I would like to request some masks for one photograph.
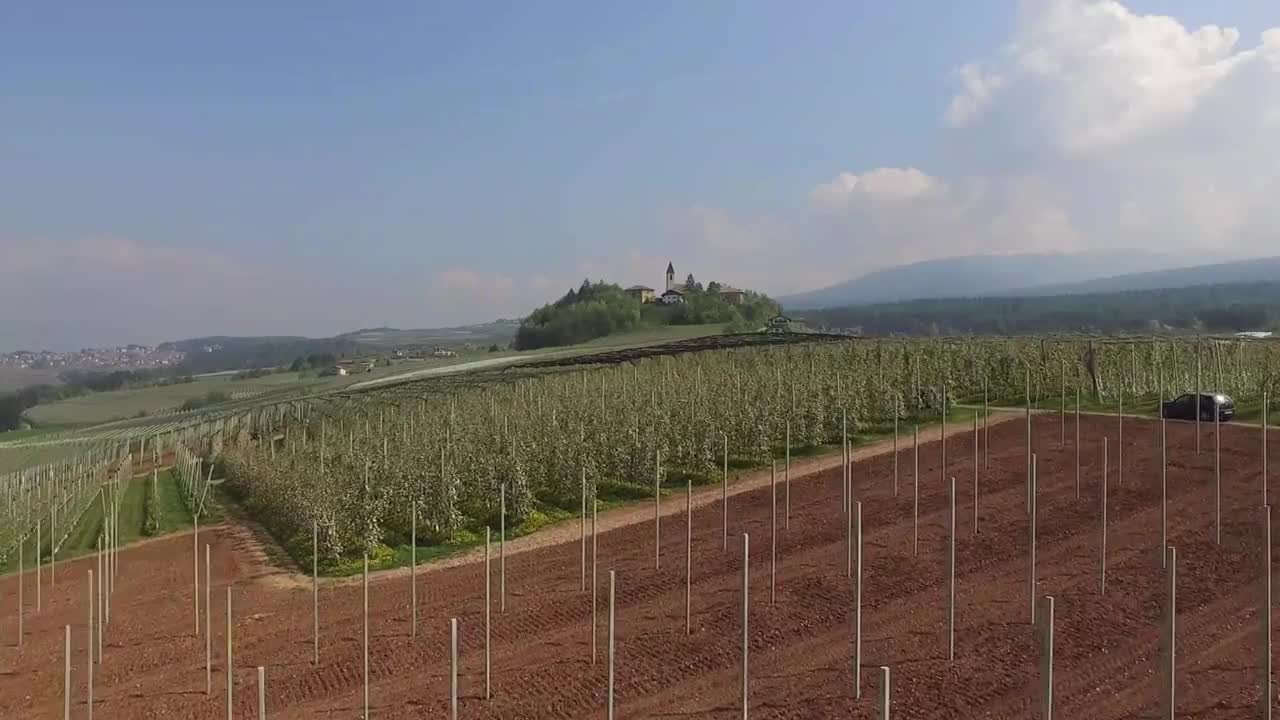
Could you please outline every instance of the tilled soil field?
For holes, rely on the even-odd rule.
[[[740,718],[742,533],[750,534],[750,703],[752,718],[874,718],[880,665],[890,666],[895,718],[1027,718],[1035,712],[1040,646],[1031,621],[1024,423],[1020,419],[991,425],[989,464],[980,460],[975,528],[974,435],[967,428],[947,439],[945,473],[937,440],[919,446],[919,554],[913,553],[913,479],[910,441],[900,444],[896,496],[891,452],[857,461],[851,472],[863,519],[861,700],[853,697],[853,583],[846,573],[848,532],[838,466],[777,484],[776,595],[771,599],[771,490],[768,485],[730,495],[727,551],[717,487],[700,494],[692,516],[691,627],[686,635],[685,496],[664,496],[659,567],[655,569],[655,527],[643,507],[616,512],[598,540],[596,663],[592,663],[592,603],[583,583],[576,523],[568,543],[508,547],[503,609],[495,545],[493,571],[491,699],[484,699],[484,562],[454,562],[418,573],[419,628],[411,635],[410,580],[403,572],[375,579],[368,589],[372,718],[447,718],[449,618],[461,625],[460,718],[558,719],[606,716],[608,570],[616,571],[616,717]],[[225,525],[200,534],[213,547],[212,694],[206,696],[205,636],[197,636],[191,588],[191,535],[143,544],[124,552],[102,664],[95,668],[95,718],[226,718],[226,587],[233,585],[234,718],[256,717],[256,666],[265,666],[269,718],[360,718],[363,705],[361,583],[322,583],[320,661],[313,665],[310,581],[269,567],[251,530]],[[1123,480],[1116,465],[1116,418],[1083,417],[1077,487],[1075,425],[1070,415],[1064,445],[1057,416],[1036,416],[1038,580],[1034,595],[1055,597],[1055,709],[1062,718],[1156,718],[1161,706],[1161,636],[1165,576],[1161,566],[1159,423],[1125,419]],[[1197,455],[1193,424],[1168,424],[1168,543],[1177,547],[1177,709],[1179,718],[1258,718],[1264,526],[1259,430],[1223,427],[1221,543],[1215,541],[1214,432],[1206,424]],[[34,610],[34,579],[27,577],[24,643],[16,648],[16,579],[0,581],[0,718],[61,718],[64,624],[73,630],[73,716],[84,718],[88,560],[60,565],[53,589],[45,576],[41,612]],[[947,476],[956,477],[957,550],[955,660],[947,660]],[[1100,593],[1100,500],[1103,436],[1110,438],[1106,593]]]

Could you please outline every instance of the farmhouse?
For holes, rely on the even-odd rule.
[[[655,299],[655,289],[641,285],[635,285],[625,289],[625,293],[642,303],[652,303]]]
[[[779,314],[770,318],[767,323],[764,331],[768,333],[789,333],[808,332],[803,320],[794,319],[784,315]]]

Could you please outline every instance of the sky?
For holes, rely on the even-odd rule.
[[[888,265],[979,252],[1138,250],[1260,256],[1280,248],[1280,8],[1273,0],[993,0],[609,2],[583,1],[436,3],[271,2],[25,3],[6,9],[0,28],[0,351],[161,341],[212,334],[325,336],[362,327],[435,327],[521,316],[587,278],[659,287],[668,260],[685,274],[777,295],[820,287]]]

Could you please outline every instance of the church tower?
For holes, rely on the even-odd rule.
[[[674,267],[670,261],[666,270],[666,290],[669,291],[675,288],[675,274]]]

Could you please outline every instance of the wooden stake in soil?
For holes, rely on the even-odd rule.
[[[1261,717],[1265,720],[1269,720],[1271,716],[1272,678],[1272,624],[1271,620],[1272,594],[1271,553],[1272,549],[1271,536],[1271,506],[1263,506],[1264,534],[1264,567],[1260,617],[1261,621],[1260,646],[1261,652],[1260,675],[1261,693],[1260,697]]]
[[[91,720],[93,713],[93,691],[94,641],[95,599],[94,570],[88,570],[88,587],[89,593],[87,634],[88,638],[87,649],[87,663],[86,667],[87,677],[87,716]]]
[[[657,465],[655,471],[654,498],[654,522],[655,552],[655,570],[660,570],[660,490],[662,470],[661,461],[661,452],[658,450],[657,459]]]
[[[878,709],[878,720],[890,720],[890,668],[886,666],[879,667],[880,681]]]
[[[1215,484],[1215,543],[1221,545],[1221,467],[1220,463],[1221,453],[1221,432],[1220,413],[1215,411],[1214,427],[1215,445],[1214,470]]]
[[[64,720],[70,720],[71,714],[71,654],[72,650],[71,639],[71,625],[66,625],[64,629]]]
[[[784,530],[789,529],[790,505],[790,467],[791,433],[790,422],[788,421],[786,427],[786,443],[784,473]]]
[[[104,565],[102,551],[102,540],[100,536],[97,543],[98,552],[97,561],[97,635],[98,664],[103,661],[103,654],[104,596]]]
[[[485,574],[485,700],[491,699],[491,660],[490,649],[491,627],[491,568],[490,563],[491,529],[486,526],[485,551],[485,562],[484,566]]]
[[[226,714],[227,720],[233,720],[233,702],[234,670],[232,646],[232,587],[226,587],[226,667],[227,671],[226,680]]]
[[[918,556],[919,546],[918,519],[919,521],[919,442],[918,425],[913,427],[913,556]]]
[[[500,519],[499,562],[499,609],[500,613],[505,613],[505,481],[500,488]]]
[[[363,711],[362,718],[367,719],[369,715],[368,711],[370,694],[369,685],[369,631],[368,608],[368,552],[366,551],[363,556],[362,596],[363,636],[362,650],[363,660]]]
[[[1043,604],[1041,620],[1042,628],[1042,658],[1040,700],[1041,709],[1040,714],[1041,720],[1052,720],[1053,714],[1053,667],[1054,645],[1054,600],[1052,596],[1046,596],[1043,600]]]
[[[774,605],[776,601],[776,572],[777,550],[777,502],[776,461],[773,460],[771,474],[771,548],[770,571],[770,606]]]
[[[597,571],[598,566],[597,523],[598,500],[593,495],[592,506],[592,515],[591,530],[592,534],[591,551],[591,593],[592,615],[591,640],[591,663],[595,666],[597,653],[598,603],[596,594],[598,586]]]
[[[1163,549],[1167,547],[1167,450],[1166,421],[1162,414],[1160,430],[1161,434],[1161,496],[1160,518],[1161,530],[1160,545],[1161,549],[1160,558],[1163,569],[1169,554]]]
[[[1105,595],[1106,583],[1107,539],[1107,510],[1108,476],[1107,458],[1108,454],[1108,438],[1103,437],[1103,462],[1101,488],[1101,538],[1100,561],[1100,594]]]
[[[211,662],[212,654],[211,647],[212,643],[211,628],[211,607],[210,580],[211,576],[210,561],[210,545],[206,543],[205,548],[205,622],[206,650],[206,695],[211,697],[212,691],[212,679]]]
[[[416,580],[417,516],[417,502],[414,500],[411,511],[411,637],[416,638],[416,631],[418,615],[417,584]]]
[[[727,552],[728,524],[728,498],[727,494],[728,472],[727,443],[727,434],[723,434],[723,459],[722,482],[722,550]]]
[[[1030,493],[1029,532],[1029,581],[1028,585],[1030,614],[1030,621],[1034,626],[1036,619],[1036,594],[1037,584],[1036,561],[1036,520],[1037,510],[1036,503],[1037,487],[1037,456],[1032,454]]]
[[[24,570],[23,545],[26,540],[20,538],[18,544],[18,596],[17,612],[18,618],[18,632],[17,645],[20,649],[23,643],[24,629],[23,630],[24,610],[23,588],[24,584]]]
[[[608,703],[607,714],[608,720],[613,720],[614,716],[615,657],[616,653],[615,618],[615,599],[616,571],[609,570],[609,600],[608,623]]]
[[[1119,400],[1117,417],[1118,421],[1117,465],[1117,482],[1122,485],[1123,483],[1123,448],[1124,444],[1123,439],[1123,400],[1124,398],[1123,385],[1121,385],[1118,395]]]
[[[313,520],[313,551],[312,555],[313,561],[312,565],[313,613],[313,664],[319,664],[319,626],[318,603],[318,522]]]
[[[1176,548],[1168,547],[1165,552],[1165,562],[1167,593],[1164,641],[1164,686],[1163,690],[1164,700],[1164,711],[1162,717],[1166,720],[1175,720],[1176,650]]]
[[[265,668],[259,665],[257,668],[258,692],[258,720],[266,720],[265,683]]]
[[[581,591],[585,592],[587,588],[587,523],[586,518],[587,504],[586,481],[586,469],[585,466],[581,469],[581,512],[580,519],[581,551]]]
[[[978,430],[978,418],[976,413],[973,418],[973,429],[974,447],[973,470],[973,534],[978,536],[979,528],[979,456],[978,443],[979,439]]]
[[[742,684],[741,689],[741,714],[742,720],[748,720],[749,712],[749,577],[750,573],[749,564],[749,534],[743,533],[743,540],[742,583],[741,626],[742,630],[741,641]]]
[[[1076,451],[1075,455],[1076,473],[1076,499],[1080,499],[1081,487],[1081,453],[1080,430],[1080,389],[1077,384],[1076,393],[1075,420],[1075,447]]]
[[[687,475],[686,505],[686,596],[685,600],[686,622],[686,636],[691,635],[691,588],[692,566],[692,475]]]
[[[899,437],[899,419],[897,415],[897,408],[895,406],[893,445],[893,492],[895,499],[899,494],[899,457],[898,453]]]
[[[458,659],[458,619],[453,617],[450,621],[450,656],[451,660],[450,669],[450,716],[452,720],[457,720],[458,716],[458,670],[459,666]]]
[[[847,428],[847,411],[842,409],[842,474],[841,478],[842,490],[842,512],[847,514],[849,510],[849,498],[848,496],[850,463],[851,459]]]
[[[861,621],[862,613],[862,504],[859,500],[854,507],[854,519],[856,539],[856,559],[854,579],[854,593],[855,597],[854,610],[854,699],[861,699],[861,670],[862,648]]]
[[[955,654],[955,593],[957,528],[956,523],[956,488],[954,476],[949,480],[949,525],[950,535],[948,545],[948,557],[947,561],[948,573],[948,660],[953,662]]]

